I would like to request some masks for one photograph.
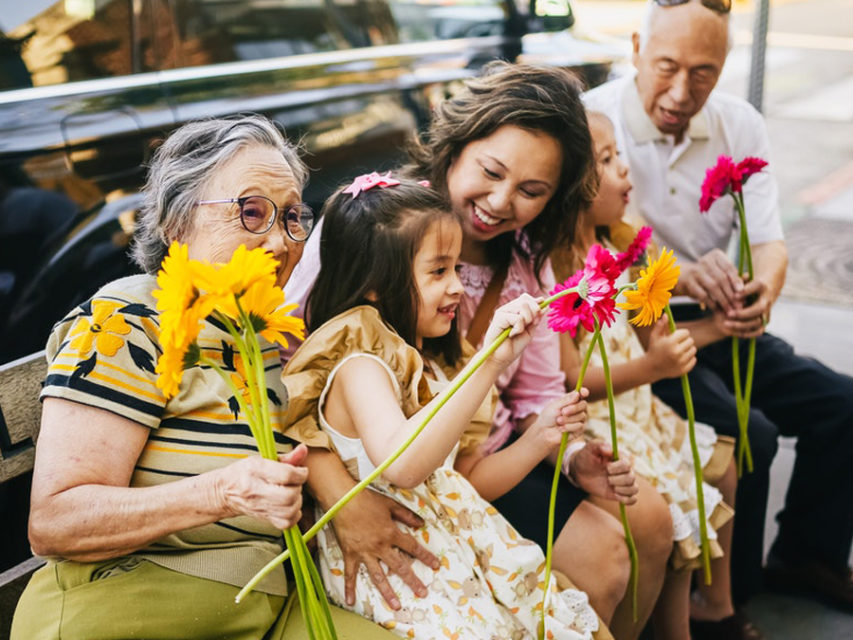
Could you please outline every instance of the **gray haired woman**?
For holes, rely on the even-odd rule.
[[[277,435],[278,462],[258,457],[247,423],[230,409],[231,391],[211,368],[194,367],[186,371],[178,394],[167,401],[154,384],[159,335],[155,275],[171,241],[188,244],[190,257],[216,262],[227,261],[239,245],[264,248],[279,261],[278,280],[283,285],[299,259],[313,224],[313,213],[300,200],[307,173],[294,148],[270,121],[255,116],[189,123],[174,132],[157,151],[150,168],[134,256],[146,273],[108,283],[85,303],[72,310],[54,329],[47,346],[49,368],[43,391],[43,416],[35,463],[29,533],[34,553],[49,558],[47,565],[35,573],[19,603],[12,626],[12,639],[61,638],[274,638],[283,634],[286,584],[284,571],[271,575],[240,606],[233,603],[237,591],[261,567],[282,550],[281,530],[299,521],[306,450]],[[206,321],[198,344],[226,369],[234,370],[236,357],[227,349],[228,333]],[[273,422],[280,420],[282,390],[277,348],[264,343]]]

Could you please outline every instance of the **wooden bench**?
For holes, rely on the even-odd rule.
[[[41,406],[38,399],[47,367],[44,350],[0,366],[0,485],[32,471],[34,462],[35,446],[41,419]],[[0,574],[0,638],[8,638],[15,606],[32,573],[45,563],[42,558],[31,557]]]

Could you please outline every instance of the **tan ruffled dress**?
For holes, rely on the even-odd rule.
[[[397,488],[380,477],[371,488],[389,496],[419,515],[426,524],[415,534],[419,542],[441,560],[437,572],[418,562],[412,568],[428,588],[428,596],[417,599],[396,574],[388,576],[403,605],[399,612],[389,608],[363,568],[357,578],[354,611],[379,623],[404,637],[424,639],[535,639],[542,603],[545,555],[537,545],[525,539],[453,468],[454,452],[423,484],[408,490]],[[359,440],[338,434],[322,417],[323,400],[338,367],[349,357],[374,357],[386,369],[398,393],[404,414],[410,416],[425,404],[445,378],[439,366],[433,366],[437,379],[425,374],[421,355],[384,324],[375,308],[362,305],[341,314],[312,333],[286,366],[282,377],[291,401],[285,423],[293,424],[286,434],[314,446],[334,447],[354,477],[360,479],[375,468]],[[600,624],[584,592],[571,588],[559,590],[552,576],[550,601],[546,622],[549,639],[590,639]],[[344,608],[344,562],[332,528],[327,526],[318,536],[321,574],[330,598]],[[492,402],[486,400],[459,445],[461,451],[476,447],[486,436],[491,423]]]

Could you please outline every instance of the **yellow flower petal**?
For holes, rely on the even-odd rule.
[[[80,318],[75,324],[71,331],[71,335],[77,334],[70,344],[70,348],[76,350],[81,358],[85,357],[91,351],[95,335],[90,329],[91,324],[88,318]]]
[[[637,290],[624,291],[625,301],[617,304],[620,308],[627,310],[638,310],[637,315],[629,321],[638,326],[648,326],[654,323],[661,315],[671,296],[671,291],[677,282],[680,270],[672,251],[662,248],[660,256],[641,271],[640,277],[636,282]]]
[[[124,340],[117,336],[116,336],[104,332],[97,334],[96,345],[99,353],[110,357],[115,356],[118,351],[124,344]]]

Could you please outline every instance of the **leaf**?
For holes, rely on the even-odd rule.
[[[278,406],[282,406],[282,402],[274,390],[267,388],[267,395],[269,399],[274,405]]]
[[[92,372],[97,362],[97,352],[94,352],[88,359],[79,363],[71,375],[71,379],[82,378]]]
[[[234,358],[234,349],[230,344],[223,340],[221,341],[222,347],[222,359],[225,370],[235,371]]]
[[[229,408],[234,415],[234,419],[237,420],[239,417],[239,413],[240,409],[239,404],[235,396],[231,396],[228,401]]]
[[[134,363],[138,368],[151,373],[156,373],[152,355],[147,351],[129,341],[128,340],[127,346],[132,359]]]
[[[152,317],[156,315],[156,311],[145,305],[138,303],[132,303],[125,306],[119,310],[120,313],[134,315],[141,317]]]

